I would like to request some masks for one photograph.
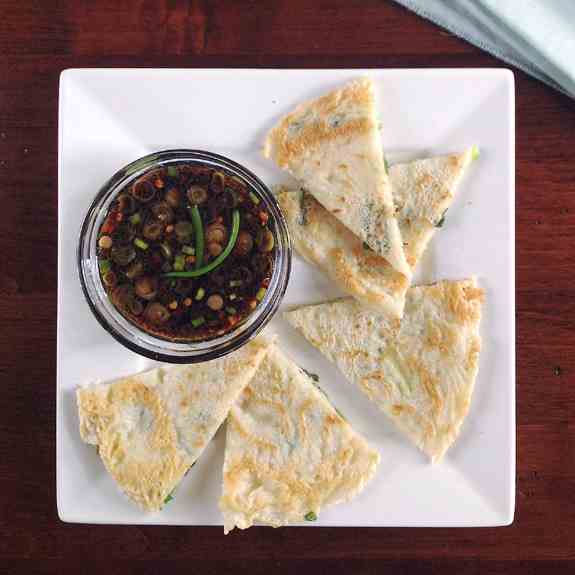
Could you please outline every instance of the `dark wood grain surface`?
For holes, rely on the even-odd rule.
[[[575,293],[573,273],[575,246],[575,103],[516,70],[517,132],[517,512],[513,526],[496,529],[253,529],[224,538],[221,528],[171,528],[65,525],[57,519],[55,488],[55,379],[57,244],[57,114],[59,73],[67,67],[226,67],[496,67],[504,64],[388,1],[312,0],[191,2],[176,0],[100,1],[0,0],[0,573],[101,572],[101,560],[137,560],[106,568],[106,573],[149,572],[217,573],[222,570],[294,573],[489,573],[575,572],[575,422],[572,404],[575,399]]]

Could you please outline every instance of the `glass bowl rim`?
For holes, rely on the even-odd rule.
[[[103,184],[90,205],[83,219],[77,245],[77,268],[83,295],[99,324],[117,341],[135,353],[154,360],[170,363],[192,364],[211,360],[233,352],[257,336],[275,315],[287,289],[291,272],[292,250],[290,235],[286,220],[276,199],[267,185],[248,168],[220,154],[198,149],[177,148],[157,151],[138,158],[118,170]],[[96,281],[87,268],[91,265],[90,254],[95,252],[97,232],[95,223],[101,210],[108,211],[101,205],[111,201],[124,187],[142,175],[156,168],[179,162],[207,163],[237,175],[258,195],[265,201],[274,222],[276,239],[280,248],[276,251],[274,272],[265,298],[252,314],[236,328],[219,337],[197,342],[176,342],[156,337],[140,328],[122,316],[109,301],[104,310],[100,309],[101,303],[94,301],[90,288],[96,292],[99,286],[104,291],[98,272]],[[111,324],[111,319],[128,334],[121,333],[117,327]]]

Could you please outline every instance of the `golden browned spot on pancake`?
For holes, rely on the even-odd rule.
[[[352,350],[346,351],[342,351],[341,354],[351,360],[354,360],[360,357],[367,357],[370,355],[367,351],[359,349],[354,349]]]
[[[416,409],[412,406],[407,404],[395,404],[391,406],[391,411],[394,416],[399,416],[406,413],[411,415],[415,413]]]
[[[306,418],[307,411],[313,410],[313,402],[310,398],[300,404],[298,412],[299,429],[301,435],[302,441],[306,441],[308,437],[308,428]]]
[[[479,338],[475,337],[471,339],[467,353],[465,366],[468,371],[472,371],[476,369],[478,365],[479,358],[479,354],[481,349],[481,343]]]
[[[463,286],[463,290],[468,301],[473,301],[475,300],[480,303],[483,302],[485,293],[483,289],[472,285]]]
[[[329,414],[325,416],[325,422],[327,426],[332,426],[332,425],[341,423],[341,418],[335,414]]]
[[[233,461],[228,464],[228,468],[224,475],[224,482],[228,483],[228,488],[226,491],[229,493],[233,493],[237,491],[235,485],[240,483],[243,475],[252,471],[252,461],[247,457],[242,459]]]
[[[361,378],[358,382],[368,396],[373,399],[377,398],[379,400],[383,395],[383,399],[390,400],[393,395],[393,387],[385,378],[381,371],[374,371]]]
[[[425,328],[424,341],[424,345],[430,348],[437,348],[444,356],[449,354],[453,349],[457,342],[457,332],[451,325],[444,323],[434,322],[427,320]]]
[[[461,323],[473,323],[478,321],[480,316],[480,306],[483,296],[483,290],[470,286],[466,288],[454,282],[445,284],[446,296],[448,307],[451,312],[457,319]]]
[[[448,163],[450,168],[454,170],[458,168],[459,168],[463,161],[459,156],[460,155],[450,155],[448,158]]]
[[[292,160],[309,154],[326,142],[341,140],[345,141],[357,136],[368,133],[372,128],[372,123],[369,118],[355,118],[347,120],[336,126],[330,125],[325,118],[316,116],[308,123],[304,123],[296,134],[290,138],[289,127],[292,122],[298,122],[300,118],[292,118],[288,116],[279,126],[272,131],[271,138],[276,148],[275,160],[280,167],[288,167]]]
[[[416,180],[415,185],[415,190],[420,193],[425,191],[434,183],[434,179],[431,175],[426,173],[421,176]]]
[[[430,399],[432,406],[436,413],[440,411],[443,405],[440,382],[433,376],[416,356],[410,356],[405,359],[405,364],[411,372],[415,374]]]

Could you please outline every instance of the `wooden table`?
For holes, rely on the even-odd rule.
[[[575,251],[575,103],[516,70],[517,118],[517,427],[518,435],[517,512],[512,527],[495,529],[253,529],[224,538],[221,528],[163,528],[65,525],[57,519],[55,488],[55,347],[56,338],[57,114],[59,72],[67,67],[113,66],[188,67],[492,67],[502,63],[388,1],[312,0],[187,2],[178,0],[102,1],[0,0],[0,365],[1,383],[0,424],[0,573],[49,573],[57,569],[48,559],[63,559],[62,571],[77,572],[73,562],[83,562],[86,572],[101,570],[94,560],[138,559],[137,572],[216,573],[220,567],[249,568],[252,573],[308,572],[353,573],[483,573],[532,574],[548,563],[557,572],[575,570],[575,423],[571,401],[575,401],[575,294],[572,255]],[[129,572],[127,566],[109,567],[105,574]],[[162,563],[167,559],[186,559],[178,568]],[[24,557],[38,561],[34,568],[17,562]]]

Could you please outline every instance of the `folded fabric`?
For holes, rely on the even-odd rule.
[[[575,1],[568,0],[395,0],[400,4],[482,49],[522,70],[570,96],[575,98]]]

